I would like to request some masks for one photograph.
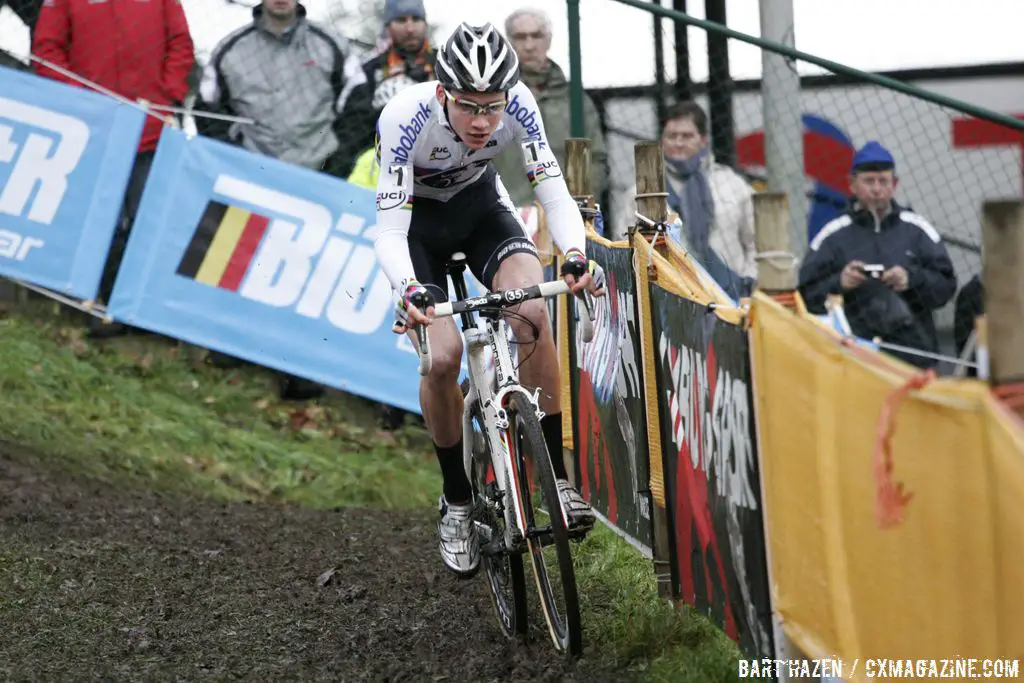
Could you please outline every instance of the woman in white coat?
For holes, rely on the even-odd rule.
[[[753,189],[742,176],[730,167],[715,162],[708,148],[708,125],[706,113],[695,102],[683,102],[670,107],[661,138],[664,155],[669,209],[682,219],[683,228],[678,238],[700,261],[708,248],[713,249],[726,265],[737,274],[744,277],[756,277],[753,206]],[[616,219],[614,229],[620,233],[624,226],[633,222],[635,185],[628,195],[628,211]]]

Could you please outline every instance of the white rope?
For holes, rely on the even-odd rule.
[[[137,108],[162,122],[166,122],[165,117],[154,112],[163,112],[215,119],[248,124],[256,123],[253,119],[222,114],[199,112],[189,109],[153,104],[145,100],[133,101],[101,85],[83,77],[54,63],[30,53],[29,59],[81,84],[86,85],[98,92],[114,99],[120,102]]]
[[[667,226],[663,223],[658,223],[634,210],[634,216],[641,221],[656,229],[656,233],[653,238],[648,243],[649,252],[648,259],[651,264],[654,264],[655,244],[658,238],[659,234],[665,235]]]
[[[129,99],[115,92],[60,66],[45,59],[30,53],[29,56],[30,60],[38,63],[77,82],[88,86],[100,93],[108,96],[122,103],[135,107],[139,109],[148,115],[153,116],[163,121],[163,118],[151,112],[149,103],[143,100],[136,102]]]
[[[914,348],[883,341],[880,337],[875,337],[871,341],[880,348],[898,351],[908,354],[928,358],[935,360],[948,362],[954,364],[978,368],[977,363],[963,360],[957,357],[947,356],[942,354],[938,354]]]
[[[791,252],[779,250],[772,251],[760,252],[755,253],[754,257],[756,261],[759,261],[773,259],[788,259],[791,261],[791,265],[794,266],[798,263],[799,259],[793,254]]]
[[[163,105],[149,104],[151,109],[182,115],[190,115],[196,118],[206,118],[246,124],[254,124],[255,120],[247,117],[203,111],[197,111],[193,109]]]
[[[964,359],[970,357],[974,352],[977,345],[977,330],[972,330],[966,342],[962,353],[959,358]],[[968,364],[964,363],[958,363],[954,371],[954,376],[960,377],[965,376]],[[972,367],[979,368],[981,364],[974,364]]]

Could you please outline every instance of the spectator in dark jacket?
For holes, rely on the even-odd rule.
[[[36,74],[74,85],[89,88],[87,84],[66,75],[62,71],[71,72],[127,99],[165,106],[181,106],[189,90],[188,80],[195,61],[192,41],[186,17],[179,0],[159,0],[99,3],[94,0],[47,0],[43,5],[34,33],[32,52],[47,63],[36,66]],[[112,242],[98,297],[105,303],[109,298],[159,139],[167,116],[166,112],[161,116],[147,116],[134,165],[126,191],[120,221]],[[89,329],[94,336],[107,336],[125,331],[121,324],[103,325],[98,318],[93,318]],[[116,38],[110,37],[113,26],[131,27],[117,33]],[[60,66],[60,72],[46,65]]]
[[[374,147],[376,120],[384,106],[396,90],[396,80],[404,84],[425,82],[434,79],[435,51],[427,37],[426,15],[423,0],[386,0],[384,18],[388,47],[362,64],[365,82],[355,87],[348,100],[339,131],[342,156],[354,159]]]
[[[938,342],[932,312],[948,303],[956,290],[956,277],[950,258],[938,232],[924,217],[896,203],[893,198],[897,183],[894,157],[877,142],[871,140],[855,154],[852,167],[851,188],[854,198],[846,212],[824,226],[811,243],[799,273],[799,290],[809,309],[822,314],[827,295],[843,294],[845,311],[855,335],[938,353]],[[893,353],[918,367],[933,367],[936,361],[914,354]]]

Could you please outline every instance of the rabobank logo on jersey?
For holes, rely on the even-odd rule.
[[[521,102],[517,93],[512,99],[506,107],[505,112],[519,123],[523,128],[528,136],[532,138],[539,138],[540,134],[539,114]]]
[[[402,164],[407,164],[416,141],[429,120],[431,113],[430,107],[425,103],[421,103],[415,115],[405,124],[399,124],[401,136],[398,141],[398,145],[391,148],[391,152],[395,157],[395,161]]]

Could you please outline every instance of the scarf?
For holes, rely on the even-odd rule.
[[[395,46],[387,51],[385,61],[382,67],[382,82],[395,75],[405,74],[418,83],[433,79],[434,70],[433,66],[434,52],[429,40],[425,40],[422,47],[418,53],[406,53]]]
[[[668,204],[682,219],[685,242],[688,249],[701,264],[705,265],[708,260],[709,241],[714,218],[714,202],[707,176],[701,167],[708,154],[706,147],[698,154],[686,160],[665,159],[667,179]]]
[[[697,155],[685,160],[666,160],[666,183],[669,207],[680,216],[683,228],[670,230],[670,236],[686,247],[690,254],[735,302],[745,296],[749,296],[753,288],[753,279],[741,277],[733,271],[710,246],[710,234],[714,219],[714,202],[707,176],[702,167],[704,160],[709,156],[706,148]]]

